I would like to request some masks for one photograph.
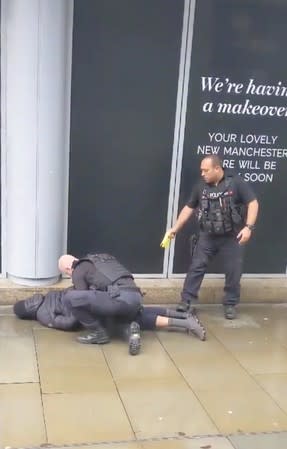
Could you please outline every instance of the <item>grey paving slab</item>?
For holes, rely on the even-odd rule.
[[[126,343],[116,340],[102,347],[95,345],[78,345],[75,332],[68,333],[42,327],[34,321],[19,321],[8,306],[0,309],[0,447],[22,448],[61,445],[101,449],[287,449],[287,403],[286,398],[287,304],[269,305],[241,305],[239,318],[232,323],[223,319],[221,306],[200,306],[200,316],[208,329],[208,338],[205,343],[182,332],[165,332],[143,333],[142,352],[136,357],[130,357]]]
[[[243,435],[233,436],[229,437],[229,438],[233,445],[235,449],[287,449],[287,432],[283,432],[281,433],[267,434],[247,435]]]
[[[129,441],[107,442],[93,444],[88,444],[73,446],[75,445],[60,446],[56,446],[55,449],[234,449],[234,447],[228,438],[219,436],[209,437],[195,437],[191,438],[169,439],[165,438],[157,440],[145,440]],[[53,449],[52,445],[49,449]],[[37,447],[32,449],[38,449]]]

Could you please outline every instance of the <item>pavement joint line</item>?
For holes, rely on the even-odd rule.
[[[286,433],[287,429],[286,430],[274,431],[250,432],[242,432],[222,434],[223,433],[212,434],[190,435],[166,436],[145,438],[141,438],[133,440],[120,440],[108,441],[86,442],[77,443],[59,444],[61,445],[56,444],[44,443],[39,445],[33,446],[6,446],[2,449],[54,449],[71,448],[84,447],[88,448],[90,447],[104,445],[108,447],[112,445],[128,444],[149,442],[170,440],[171,441],[197,440],[209,438],[227,438],[227,439],[238,436],[255,436],[274,435],[278,435]]]

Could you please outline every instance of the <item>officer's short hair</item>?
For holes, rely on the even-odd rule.
[[[223,168],[223,163],[221,159],[218,155],[211,155],[207,156],[203,159],[210,159],[212,163],[213,168],[214,167],[217,166],[221,166],[219,167]]]

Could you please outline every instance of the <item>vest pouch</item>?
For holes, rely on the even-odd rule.
[[[208,211],[209,207],[209,203],[207,198],[203,198],[201,202],[203,212],[204,211]]]
[[[205,217],[201,219],[199,225],[200,223],[200,228],[201,230],[210,234],[213,233],[213,223]]]
[[[116,298],[116,297],[120,296],[120,288],[116,285],[109,285],[107,288],[107,292],[112,298]]]
[[[215,221],[213,224],[213,234],[216,235],[224,235],[226,233],[223,221]]]
[[[221,210],[215,207],[214,208],[212,215],[213,233],[215,235],[222,235],[226,232],[225,229],[224,222],[224,218],[222,213]]]

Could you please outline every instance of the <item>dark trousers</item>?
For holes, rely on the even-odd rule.
[[[225,236],[211,236],[205,233],[200,233],[199,238],[193,253],[191,264],[188,270],[181,295],[183,301],[188,302],[194,302],[197,300],[200,287],[209,262],[218,252],[222,257],[225,276],[225,282],[223,304],[228,305],[235,305],[239,302],[240,296],[240,280],[242,272],[243,248],[237,241],[235,236],[231,235]]]
[[[156,321],[158,316],[167,316],[167,309],[163,307],[147,306],[141,307],[141,309],[133,319],[135,321],[140,325],[140,330],[156,330]],[[110,329],[110,334],[115,336],[124,337],[125,333],[126,326],[130,324],[131,320],[127,320],[126,318],[121,318],[117,317],[117,318],[109,322]]]
[[[155,330],[156,328],[156,320],[159,315],[162,316],[166,316],[166,308],[160,307],[156,307],[152,306],[150,307],[146,306],[148,307],[143,307],[141,311],[138,314],[135,320],[139,323],[141,329],[144,330]]]
[[[134,318],[133,321],[136,321],[140,326],[140,330],[156,330],[156,321],[158,316],[167,316],[167,309],[163,307],[147,306],[143,306]],[[126,331],[131,321],[124,318],[116,318],[108,322],[109,332],[110,336],[119,337],[123,339],[127,339],[128,335]]]
[[[129,291],[120,290],[120,294],[113,298],[109,293],[97,290],[82,291],[76,290],[68,290],[63,297],[63,303],[78,321],[85,327],[91,329],[96,329],[105,322],[105,319],[114,317],[125,318],[128,320],[132,320],[137,314],[140,308],[142,296],[138,291],[127,290]]]

